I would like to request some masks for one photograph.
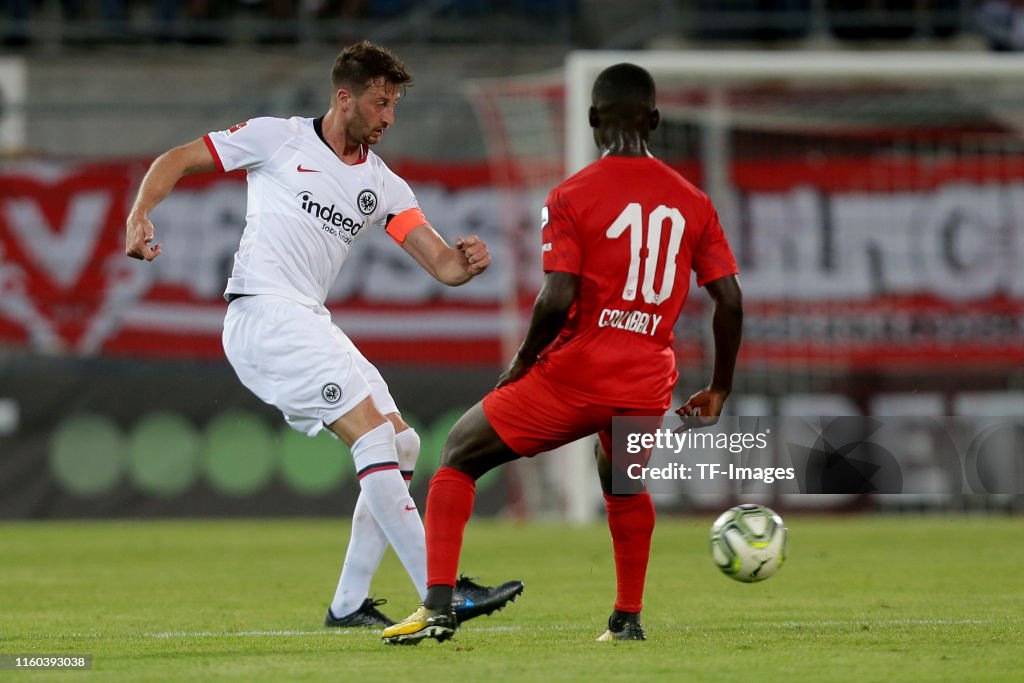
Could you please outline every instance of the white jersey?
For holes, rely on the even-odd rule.
[[[344,164],[322,138],[318,120],[300,117],[286,118],[257,117],[224,131],[210,133],[203,138],[222,172],[246,168],[248,189],[246,224],[225,294],[274,294],[308,305],[321,305],[355,241],[369,230],[386,226],[388,219],[419,208],[409,185],[392,171],[367,147],[362,161],[353,165]]]

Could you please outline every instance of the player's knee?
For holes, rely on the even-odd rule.
[[[368,429],[356,438],[351,447],[353,454],[359,451],[381,448],[394,448],[395,444],[395,433],[393,425],[389,422],[385,420],[380,424]]]
[[[475,479],[477,479],[500,462],[494,462],[487,452],[481,449],[475,444],[449,437],[442,451],[440,464],[444,467],[452,468]]]
[[[449,467],[461,471],[468,460],[467,451],[463,446],[458,439],[452,439],[450,436],[442,448],[440,459],[440,466],[445,467]]]
[[[418,458],[421,447],[421,439],[416,430],[412,426],[397,432],[395,441],[399,459],[411,459],[414,461]]]

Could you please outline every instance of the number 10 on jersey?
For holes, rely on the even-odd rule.
[[[647,253],[643,266],[643,281],[640,290],[645,303],[660,304],[669,298],[673,289],[676,270],[676,258],[680,248],[685,227],[685,219],[677,208],[660,205],[648,214],[646,222],[646,241]],[[641,255],[645,239],[643,210],[639,203],[634,202],[627,205],[607,230],[606,237],[617,240],[629,230],[630,261],[622,298],[628,301],[635,301],[640,274]],[[660,290],[654,291],[655,280],[658,273],[663,227],[667,220],[670,226],[670,235],[666,250]]]

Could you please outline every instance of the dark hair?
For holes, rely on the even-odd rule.
[[[357,96],[373,84],[381,80],[397,86],[405,86],[411,84],[412,78],[402,61],[392,52],[386,48],[372,44],[368,40],[345,47],[336,59],[331,72],[332,85],[335,90],[343,86],[349,86]]]
[[[620,63],[607,68],[598,75],[593,86],[592,95],[595,104],[600,104],[654,108],[656,90],[654,80],[646,70],[636,65],[628,63]]]

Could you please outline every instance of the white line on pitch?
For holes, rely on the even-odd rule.
[[[1010,618],[1005,620],[985,619],[890,619],[876,620],[865,618],[865,619],[831,620],[802,622],[798,621],[784,621],[769,625],[792,628],[842,626],[858,626],[862,625],[881,626],[936,626],[959,625],[982,625],[999,623],[1003,621],[1010,622],[1018,621],[1018,619]]]
[[[322,630],[312,631],[284,630],[219,632],[208,631],[204,632],[171,632],[142,634],[140,637],[158,639],[190,638],[235,637],[300,637],[350,635],[373,633],[373,629],[337,629],[330,631]],[[506,632],[528,630],[520,626],[495,626],[469,629],[472,632]],[[542,629],[529,629],[532,630],[570,630],[560,628],[546,627]]]
[[[191,632],[184,631],[145,633],[134,636],[127,634],[84,633],[62,634],[61,638],[125,638],[138,637],[152,639],[241,637],[321,637],[346,636],[373,633],[370,629],[323,629],[310,631],[292,630],[209,631]],[[1021,623],[1024,619],[1013,617],[999,619],[892,619],[874,620],[869,618],[841,620],[763,622],[750,623],[751,627],[807,628],[828,627],[852,627],[869,626],[882,627],[905,626],[959,626]],[[578,626],[560,625],[539,625],[535,626],[503,625],[471,627],[466,629],[467,633],[542,632],[567,632],[592,630],[591,626],[582,624]],[[707,629],[709,625],[697,623],[681,624],[683,630]],[[650,623],[657,628],[671,628],[656,620]]]

